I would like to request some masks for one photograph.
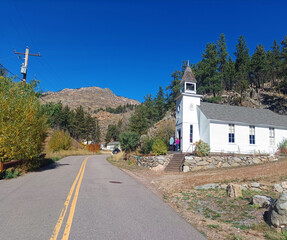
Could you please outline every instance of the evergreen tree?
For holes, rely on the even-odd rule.
[[[145,108],[146,116],[148,120],[149,124],[149,127],[153,125],[156,119],[156,112],[153,99],[152,98],[151,94],[149,94],[145,97],[144,98],[145,100],[143,104]]]
[[[226,90],[232,90],[235,83],[235,63],[233,62],[231,57],[229,55],[228,59],[225,69],[224,75],[225,75],[226,82],[224,83],[226,84],[225,86]]]
[[[115,125],[110,125],[112,124],[108,125],[108,128],[105,139],[106,143],[109,143],[111,141],[118,141],[119,139],[120,132],[117,126]]]
[[[130,119],[129,130],[130,131],[139,133],[140,135],[145,134],[149,126],[148,120],[146,112],[146,107],[143,105],[139,105],[136,109],[133,115],[132,115]]]
[[[171,109],[175,110],[175,104],[176,100],[175,100],[180,94],[180,80],[182,77],[182,72],[177,70],[171,74],[172,79],[173,79],[171,83],[166,87],[167,93],[167,100],[166,98],[167,105],[167,109]]]
[[[75,114],[73,124],[74,136],[77,140],[81,140],[86,136],[85,119],[85,113],[83,108],[81,105],[75,109]]]
[[[236,57],[235,65],[236,75],[236,82],[235,84],[236,90],[242,94],[247,88],[249,83],[250,60],[249,50],[247,47],[246,41],[242,35],[239,38],[238,43],[236,46],[236,52],[234,53]]]
[[[257,46],[255,51],[253,55],[252,54],[251,67],[252,76],[251,74],[252,83],[255,84],[256,88],[260,88],[260,87],[264,88],[264,84],[267,78],[267,62],[266,53],[264,49],[264,46],[260,44],[260,45]]]
[[[204,52],[203,55],[201,62],[199,62],[197,72],[196,70],[198,80],[199,82],[199,86],[198,91],[202,93],[212,93],[214,97],[215,96],[221,91],[221,87],[220,76],[218,71],[218,64],[219,62],[217,48],[216,44],[212,43],[208,43]]]
[[[283,78],[278,87],[279,90],[285,94],[287,93],[287,37],[286,35],[281,43],[282,48],[281,53],[282,62],[281,69],[281,74],[282,78]]]
[[[158,121],[162,119],[164,117],[166,110],[165,100],[163,88],[160,86],[157,94],[154,100],[154,104],[156,113],[156,121]]]
[[[274,81],[280,76],[281,58],[281,52],[280,47],[276,40],[274,40],[273,46],[270,48],[272,49],[267,52],[267,59],[268,69],[270,73],[271,81],[273,87],[274,85]]]
[[[225,37],[226,36],[222,33],[217,43],[218,48],[219,64],[219,70],[221,82],[221,90],[225,89],[225,90],[229,88],[230,83],[227,75],[226,70],[228,63],[227,57],[228,57],[227,47]]]

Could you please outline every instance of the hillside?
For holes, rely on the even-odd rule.
[[[115,108],[119,106],[123,106],[127,104],[135,105],[139,105],[141,103],[139,101],[115,95],[111,90],[107,88],[103,89],[98,87],[83,87],[85,88],[73,89],[64,89],[60,91],[56,92],[48,92],[44,93],[41,99],[41,103],[45,103],[49,102],[58,103],[60,100],[64,106],[68,105],[71,109],[75,109],[81,105],[85,110],[91,113],[93,117],[95,117],[99,120],[99,124],[101,133],[101,140],[103,143],[107,130],[109,124],[117,125],[120,120],[122,121],[122,128],[125,129],[128,124],[129,119],[133,111],[128,109],[127,108],[127,112],[119,114],[113,114],[108,112],[102,111],[95,113],[95,110],[108,108]]]
[[[98,87],[85,87],[77,89],[69,89],[67,88],[57,92],[48,92],[44,93],[42,98],[43,102],[51,102],[56,103],[60,101],[65,105],[68,105],[72,109],[74,109],[81,105],[87,111],[93,111],[98,109],[102,107],[103,108],[110,107],[114,108],[118,106],[129,104],[135,105],[140,104],[137,100],[130,99],[123,97],[118,96],[114,94],[111,90],[107,88],[103,89]]]

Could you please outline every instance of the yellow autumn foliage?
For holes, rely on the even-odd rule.
[[[27,162],[41,153],[47,129],[46,118],[40,111],[40,104],[37,95],[32,85],[28,84],[24,85],[21,83],[17,83],[8,78],[1,78],[0,81],[0,161],[2,162],[14,160],[22,160]]]

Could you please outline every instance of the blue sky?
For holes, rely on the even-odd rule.
[[[191,0],[187,1],[177,0],[114,0],[110,1],[84,0],[79,1],[57,0],[27,0],[23,1],[12,0],[8,1],[0,1],[1,7],[0,63],[22,79],[19,68],[24,59],[18,59],[14,53],[14,49],[22,53],[28,45],[31,53],[41,53],[42,57],[29,57],[28,74],[28,81],[35,77],[41,81],[40,86],[44,91],[58,91],[65,88],[77,88],[91,86],[111,89],[115,94],[142,101],[144,96],[151,93],[154,97],[160,85],[165,88],[171,81],[170,75],[175,69],[180,69],[183,60],[188,60],[192,63],[196,63],[200,60],[207,42],[216,42],[221,33],[225,33],[229,53],[234,59],[235,46],[240,35],[244,36],[252,55],[256,45],[262,43],[268,50],[275,39],[280,43],[287,34],[287,2],[282,0],[264,1],[247,0],[237,1],[229,0],[209,1]]]

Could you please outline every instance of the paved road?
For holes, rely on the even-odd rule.
[[[16,179],[0,181],[0,239],[18,240],[64,239],[91,240],[95,239],[104,240],[135,240],[140,239],[153,240],[177,240],[184,239],[200,240],[205,238],[199,233],[159,198],[135,180],[107,162],[105,156],[91,156],[87,158],[83,156],[76,156],[62,159],[55,165],[43,171],[30,173]]]

